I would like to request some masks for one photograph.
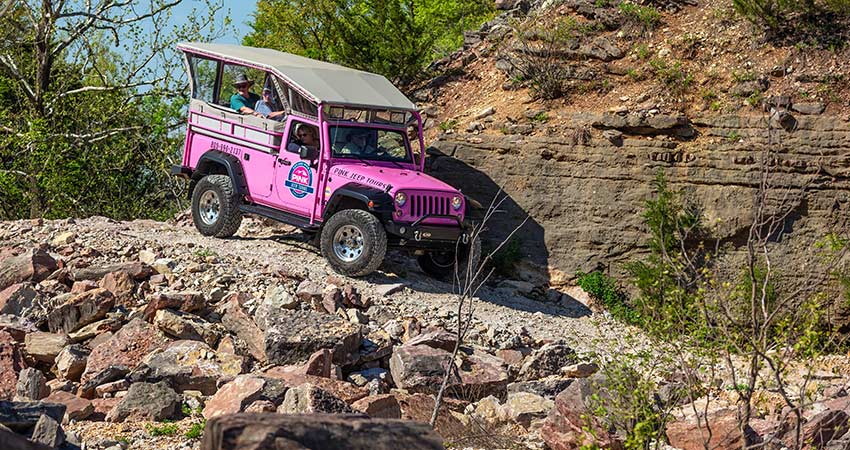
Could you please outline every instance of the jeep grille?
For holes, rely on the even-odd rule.
[[[451,194],[412,194],[409,196],[410,208],[410,215],[417,218],[429,215],[451,215],[453,211],[451,209]]]

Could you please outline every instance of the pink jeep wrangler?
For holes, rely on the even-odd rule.
[[[389,246],[410,249],[425,272],[444,280],[453,277],[456,263],[464,270],[470,256],[476,264],[481,248],[466,217],[469,201],[456,189],[424,173],[424,146],[421,117],[412,103],[384,77],[273,50],[224,44],[184,43],[177,47],[185,54],[192,95],[182,164],[173,166],[172,174],[190,179],[193,221],[201,234],[226,238],[237,232],[244,212],[267,217],[318,235],[322,254],[336,271],[347,276],[363,276],[378,269]]]

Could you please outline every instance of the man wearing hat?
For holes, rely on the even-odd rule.
[[[237,93],[232,95],[230,99],[230,104],[231,108],[243,114],[261,115],[254,110],[256,102],[260,100],[260,96],[249,91],[250,88],[253,84],[253,80],[251,80],[243,73],[237,76],[234,86],[237,90]]]

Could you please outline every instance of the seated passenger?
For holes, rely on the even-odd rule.
[[[364,155],[373,154],[378,151],[372,145],[368,145],[368,138],[370,133],[368,131],[360,132],[353,131],[348,135],[348,143],[338,152],[342,154],[351,154],[360,156]]]
[[[277,106],[272,98],[271,88],[264,88],[262,92],[262,99],[256,102],[255,111],[263,117],[279,121],[283,120],[286,114]]]
[[[254,110],[256,103],[261,99],[258,95],[248,91],[253,84],[253,80],[250,80],[244,73],[238,75],[234,84],[238,92],[230,97],[230,107],[238,112],[257,116],[262,116]]]
[[[296,141],[309,148],[317,151],[319,144],[318,133],[315,127],[305,124],[300,123],[296,125],[295,130]]]

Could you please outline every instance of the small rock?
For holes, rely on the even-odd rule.
[[[115,300],[113,294],[103,288],[99,288],[77,295],[55,309],[48,316],[48,329],[54,333],[61,331],[65,333],[70,333],[84,326],[104,318],[114,305]]]
[[[822,103],[818,102],[798,103],[794,102],[792,105],[791,109],[796,112],[806,115],[819,115],[823,113],[826,109],[826,105]]]
[[[403,290],[407,286],[402,283],[394,283],[392,284],[386,284],[378,285],[374,286],[375,291],[378,296],[384,297],[388,297],[394,294]]]
[[[538,379],[558,374],[562,367],[576,363],[576,355],[574,350],[563,343],[554,343],[545,345],[527,357],[520,370],[517,379],[525,381]]]
[[[62,349],[56,358],[56,365],[59,376],[64,380],[79,381],[82,374],[85,369],[89,352],[81,345],[71,345]]]
[[[383,394],[364,398],[355,402],[350,406],[355,410],[360,411],[374,418],[397,419],[401,419],[401,411],[399,403],[393,394]]]
[[[266,382],[262,378],[246,375],[240,375],[230,382],[221,387],[212,398],[208,400],[202,414],[207,420],[220,415],[238,413],[246,406],[258,399]]]
[[[599,368],[597,364],[593,363],[578,363],[562,367],[560,371],[562,376],[569,378],[585,378],[589,377],[598,371]]]
[[[42,444],[52,448],[60,447],[65,441],[65,435],[59,422],[46,414],[42,414],[35,426],[30,440],[36,443]]]
[[[300,283],[296,290],[296,297],[302,301],[306,302],[310,302],[314,299],[319,300],[322,298],[323,293],[323,289],[316,283],[310,280],[306,279]]]
[[[161,258],[156,260],[151,264],[152,268],[158,273],[162,275],[167,275],[172,274],[174,270],[177,266],[177,262],[172,259],[168,258]]]
[[[495,114],[496,111],[494,107],[490,106],[483,109],[478,112],[474,117],[475,120],[479,120],[492,115]]]
[[[64,391],[57,391],[52,393],[43,400],[44,403],[55,403],[64,405],[66,408],[63,422],[67,422],[73,420],[83,420],[87,418],[95,411],[91,401],[79,397]]]
[[[74,243],[76,237],[75,233],[68,231],[59,234],[54,237],[51,242],[51,246],[58,247],[68,245]]]
[[[37,361],[51,365],[54,363],[56,357],[67,344],[68,340],[67,336],[63,334],[59,334],[42,332],[35,332],[27,335],[25,339],[25,348],[28,355]]]

